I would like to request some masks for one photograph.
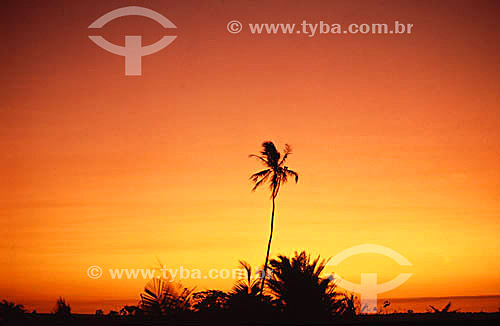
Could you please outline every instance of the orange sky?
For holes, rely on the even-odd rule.
[[[134,303],[145,280],[88,279],[86,272],[91,264],[107,268],[153,268],[157,257],[170,268],[234,268],[242,258],[256,266],[263,263],[269,230],[270,196],[264,189],[252,194],[248,176],[261,166],[246,156],[258,151],[263,140],[292,144],[295,150],[288,165],[300,173],[300,183],[286,185],[279,194],[272,255],[304,249],[327,258],[351,246],[368,242],[387,246],[401,253],[414,264],[411,268],[397,266],[387,258],[354,257],[335,269],[351,281],[359,281],[360,272],[376,271],[383,282],[406,270],[415,274],[408,282],[385,296],[400,297],[500,294],[499,268],[500,160],[500,79],[498,1],[441,1],[437,4],[418,1],[307,1],[297,4],[287,1],[58,1],[50,2],[8,1],[1,13],[4,24],[1,85],[0,144],[3,150],[0,162],[0,296],[48,312],[59,295],[67,298],[76,312],[91,312],[100,307],[115,307],[117,300]],[[179,27],[167,34],[179,37],[163,51],[143,58],[142,77],[125,77],[123,58],[103,51],[88,39],[88,25],[107,12],[126,5],[140,5],[160,12]],[[234,19],[247,23],[318,23],[414,23],[412,35],[253,35],[247,30],[234,36],[226,31],[227,22]],[[99,33],[112,43],[123,44],[125,35],[143,35],[143,44],[155,43],[165,32],[154,20],[138,17],[125,17],[109,23]],[[199,289],[231,287],[231,280],[189,280]]]

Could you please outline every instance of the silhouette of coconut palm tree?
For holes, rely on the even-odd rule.
[[[252,191],[254,191],[263,184],[268,183],[271,193],[272,206],[271,219],[270,233],[261,284],[260,293],[262,295],[267,274],[268,262],[271,243],[273,234],[273,230],[275,210],[275,200],[278,194],[281,185],[287,182],[289,177],[294,178],[296,183],[298,182],[298,174],[284,165],[289,155],[292,154],[292,147],[286,143],[283,155],[277,150],[273,142],[267,141],[262,144],[262,150],[258,156],[253,154],[248,157],[255,157],[267,168],[254,174],[249,178],[254,184]]]

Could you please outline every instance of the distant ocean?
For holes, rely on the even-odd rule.
[[[500,298],[499,294],[494,296],[467,296],[445,297],[432,297],[412,298],[378,299],[378,310],[391,313],[394,312],[408,312],[408,310],[421,313],[431,311],[430,305],[435,307],[441,309],[449,303],[447,302],[451,302],[450,310],[454,310],[459,309],[459,312],[500,312]],[[382,308],[385,300],[389,300],[390,304],[387,308]]]
[[[409,310],[418,313],[424,313],[430,311],[429,305],[432,305],[437,308],[442,309],[448,302],[452,303],[450,310],[459,309],[460,312],[499,312],[500,304],[500,295],[493,296],[471,296],[449,297],[406,298],[378,299],[379,312],[393,313],[394,312],[405,313]],[[136,305],[138,300],[104,300],[102,301],[89,301],[81,302],[69,301],[72,307],[72,311],[76,313],[88,313],[93,314],[98,309],[102,309],[107,313],[111,310],[119,311],[125,305]],[[52,302],[25,302],[26,308],[31,309],[38,308],[40,312],[49,312],[55,304]],[[391,304],[386,308],[382,308],[385,300],[389,300]]]

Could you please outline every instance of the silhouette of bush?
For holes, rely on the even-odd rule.
[[[130,305],[126,305],[120,310],[119,314],[123,316],[138,316],[142,315],[142,311],[138,306]]]
[[[206,290],[208,291],[197,292],[193,294],[193,307],[195,311],[201,312],[205,312],[218,313],[226,311],[228,309],[228,305],[229,295],[223,291],[215,290]]]
[[[2,300],[0,304],[0,322],[6,322],[14,320],[18,320],[24,317],[24,315],[26,312],[23,305],[17,304],[13,302],[10,302],[6,300]]]
[[[348,318],[352,318],[360,312],[360,302],[358,298],[352,294],[351,295],[345,294],[344,293],[344,298],[339,300],[343,300],[343,306],[338,313],[342,314],[342,316]]]
[[[53,310],[54,315],[55,315],[60,318],[66,318],[70,316],[71,316],[71,308],[69,304],[67,303],[63,297],[59,297]]]
[[[271,291],[272,295],[276,297],[275,301],[278,308],[282,311],[290,318],[303,321],[320,320],[327,320],[334,316],[339,316],[345,313],[347,309],[346,300],[346,296],[337,292],[335,284],[328,278],[321,277],[321,274],[325,267],[325,260],[320,260],[319,256],[313,260],[303,250],[300,254],[296,252],[294,257],[290,258],[285,256],[279,255],[277,259],[272,259],[270,262],[272,272],[271,278],[267,280],[268,287]]]
[[[108,317],[115,318],[119,315],[117,311],[113,310],[110,310],[108,314]]]
[[[153,279],[147,283],[141,296],[140,308],[144,313],[145,315],[156,316],[160,316],[173,315],[177,313],[189,311],[191,307],[191,304],[193,289],[182,288],[182,285],[176,282],[170,282],[161,278],[159,279]]]
[[[260,278],[252,278],[253,270],[250,264],[244,261],[240,261],[240,266],[245,272],[245,277],[235,283],[229,294],[228,304],[231,314],[247,321],[255,320],[273,314],[275,309],[272,303],[272,297],[265,295],[261,295]],[[254,313],[257,311],[259,312],[258,314]]]

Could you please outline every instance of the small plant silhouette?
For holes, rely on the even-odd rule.
[[[56,316],[64,318],[71,316],[71,308],[69,304],[67,303],[63,297],[59,297],[59,298],[56,303],[56,305],[53,310],[53,312]]]
[[[120,315],[125,316],[134,316],[138,315],[142,312],[140,308],[136,306],[132,305],[125,305],[119,312]]]
[[[448,304],[441,309],[439,309],[433,306],[434,305],[430,305],[428,306],[432,309],[432,313],[444,314],[447,313],[455,313],[459,311],[459,309],[454,310],[450,310],[452,304],[451,301]]]
[[[389,300],[385,300],[382,307],[383,312],[386,314],[388,313],[388,310],[391,305],[391,302]]]

